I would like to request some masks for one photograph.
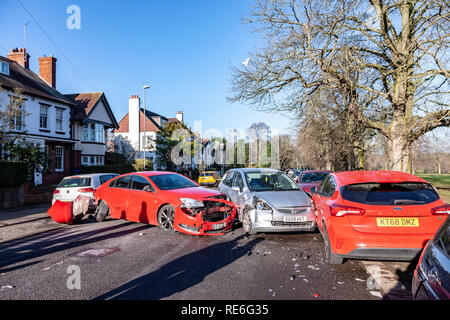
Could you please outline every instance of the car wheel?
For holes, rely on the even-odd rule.
[[[243,220],[243,222],[242,222],[244,230],[247,234],[252,235],[256,233],[253,229],[253,227],[250,215],[248,212],[249,211],[244,211]]]
[[[78,215],[74,217],[73,222],[75,224],[77,224],[81,222],[83,218],[84,214],[78,214]]]
[[[95,213],[95,217],[96,221],[100,222],[104,221],[109,214],[110,214],[110,210],[107,204],[102,199],[96,209]]]
[[[160,228],[164,231],[173,231],[173,225],[175,212],[175,208],[172,205],[168,204],[169,205],[165,205],[159,210],[158,215],[158,224]]]
[[[324,223],[324,228],[323,235],[325,247],[326,262],[329,264],[342,264],[344,260],[344,258],[333,253],[330,243],[328,233],[325,225]]]

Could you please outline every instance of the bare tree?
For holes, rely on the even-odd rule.
[[[310,96],[322,88],[336,88],[349,98],[349,115],[368,128],[372,128],[387,138],[388,148],[389,169],[411,171],[410,154],[411,144],[425,133],[442,126],[450,126],[450,111],[448,107],[449,83],[448,49],[450,42],[450,6],[447,0],[340,0],[259,0],[246,22],[255,25],[255,31],[266,38],[266,46],[252,54],[249,64],[233,70],[231,101],[252,102],[259,110],[274,111],[302,111]],[[343,73],[343,62],[347,69]]]

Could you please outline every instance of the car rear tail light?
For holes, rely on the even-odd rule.
[[[54,190],[53,194],[59,194],[60,192],[60,190]]]
[[[82,193],[87,192],[92,192],[95,190],[92,188],[82,188],[84,189],[79,189],[78,192],[84,192]]]
[[[365,211],[364,209],[353,207],[346,206],[340,205],[332,205],[331,208],[331,213],[333,216],[340,217],[348,215],[364,215]]]
[[[437,207],[431,209],[432,216],[433,215],[450,215],[450,205],[448,204],[444,204],[444,205]]]

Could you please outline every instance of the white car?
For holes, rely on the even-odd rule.
[[[89,205],[89,209],[94,209],[95,207],[93,203],[93,193],[100,185],[115,177],[119,175],[115,173],[99,173],[97,174],[88,174],[65,177],[58,185],[53,193],[52,206],[56,200],[66,202],[70,202],[75,200],[80,195],[91,198]]]

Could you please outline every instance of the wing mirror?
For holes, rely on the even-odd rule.
[[[146,185],[143,189],[143,191],[150,192],[155,192],[155,191],[152,185]]]
[[[236,192],[241,193],[242,191],[242,189],[241,188],[237,186],[233,186],[231,189]]]

